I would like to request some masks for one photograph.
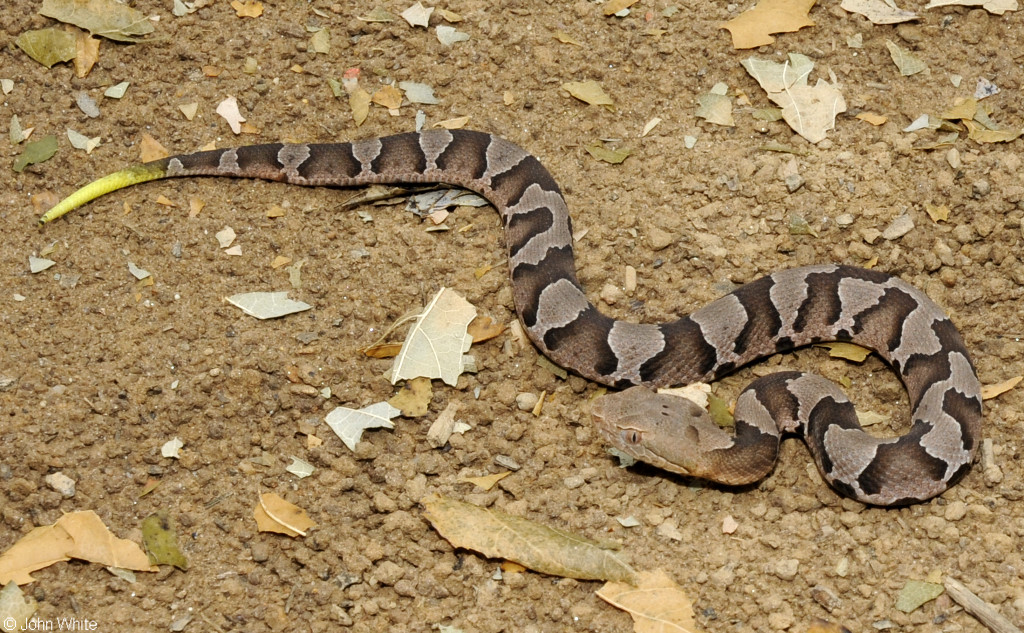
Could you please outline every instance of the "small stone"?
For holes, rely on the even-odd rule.
[[[672,234],[657,227],[652,227],[647,232],[647,241],[650,248],[656,251],[661,250],[671,245],[674,241]]]
[[[947,521],[955,522],[961,520],[966,515],[967,509],[967,505],[962,501],[957,500],[949,503],[946,507],[944,512],[944,516]]]
[[[796,559],[785,559],[776,561],[771,570],[774,575],[783,580],[790,581],[794,579],[797,575],[800,562]]]
[[[494,457],[494,463],[499,466],[506,468],[513,471],[518,471],[521,467],[517,461],[511,457],[506,455],[498,455]]]
[[[251,545],[250,551],[253,561],[259,563],[267,562],[270,556],[270,550],[268,544],[258,542]]]
[[[864,242],[872,246],[882,235],[882,233],[876,229],[872,228],[866,228],[861,231],[861,236]]]
[[[580,487],[584,485],[585,483],[584,477],[578,474],[574,474],[564,478],[562,483],[569,489],[575,489]]]
[[[983,197],[991,192],[991,186],[987,180],[981,179],[982,180],[975,181],[972,185],[972,190],[975,197]]]
[[[802,187],[805,181],[803,177],[798,174],[789,174],[784,181],[789,193],[793,193]]]
[[[661,536],[677,541],[682,541],[683,537],[677,526],[676,520],[664,520],[656,529],[656,533]]]
[[[724,566],[711,573],[710,580],[714,585],[725,588],[730,587],[735,579],[735,574],[730,566]]]
[[[624,284],[626,293],[631,295],[635,292],[637,285],[637,270],[632,266],[627,265],[625,268]]]
[[[723,520],[721,529],[724,534],[733,534],[738,528],[739,524],[731,515],[727,515]]]
[[[536,406],[540,398],[535,394],[527,392],[522,392],[517,395],[515,399],[517,408],[523,411],[532,411]]]
[[[55,472],[44,477],[45,483],[53,489],[57,491],[63,496],[67,498],[72,498],[75,494],[75,481],[60,472]]]
[[[830,589],[822,585],[817,585],[811,589],[811,597],[830,613],[843,605],[838,596]]]
[[[620,288],[615,285],[610,283],[606,283],[601,290],[600,295],[602,301],[608,305],[614,305],[625,298],[625,294]]]
[[[794,623],[794,617],[792,613],[782,612],[774,612],[768,615],[768,622],[770,627],[775,630],[786,630],[792,627]]]
[[[954,169],[960,169],[962,163],[959,152],[956,148],[950,148],[946,153],[945,158],[948,164]]]
[[[836,217],[835,222],[840,228],[844,228],[852,225],[855,219],[853,215],[849,213],[845,213]]]
[[[887,240],[894,240],[904,236],[914,228],[913,220],[906,214],[902,214],[893,220],[886,229],[882,232],[881,236]]]

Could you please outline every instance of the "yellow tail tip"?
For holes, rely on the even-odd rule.
[[[166,177],[166,168],[164,160],[130,167],[96,180],[82,187],[56,204],[39,218],[38,223],[42,225],[57,219],[94,199],[111,192],[133,185]]]

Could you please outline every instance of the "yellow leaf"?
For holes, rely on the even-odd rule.
[[[255,18],[261,16],[263,12],[263,6],[261,2],[249,2],[251,1],[241,2],[238,0],[232,0],[230,6],[235,10],[238,17],[251,17]]]
[[[367,118],[371,101],[371,95],[363,88],[358,88],[349,93],[349,104],[353,114],[353,118],[357,126],[360,126]]]
[[[205,201],[198,198],[193,197],[189,199],[189,217],[196,217],[202,210],[205,206]]]
[[[597,81],[589,80],[581,82],[569,82],[563,83],[561,87],[568,92],[572,96],[591,105],[599,105],[613,107],[614,103]]]
[[[804,27],[816,25],[807,15],[817,0],[761,0],[754,8],[719,26],[731,32],[734,49],[749,49],[773,43],[776,39],[770,34],[796,31]]]
[[[465,116],[449,119],[435,123],[433,127],[438,128],[442,128],[450,130],[455,129],[462,129],[469,121],[471,117],[467,115]]]
[[[397,88],[390,85],[386,85],[372,95],[372,102],[382,106],[390,110],[396,110],[400,107],[402,100],[402,92]]]
[[[632,582],[637,573],[603,544],[563,531],[495,510],[483,508],[435,495],[430,495],[421,501],[425,508],[425,517],[440,534],[454,546],[476,550],[489,558],[505,558],[544,574],[581,579],[598,579]]]
[[[628,8],[637,2],[639,0],[610,0],[603,6],[603,12],[605,16],[613,15],[624,9]]]
[[[862,120],[875,126],[879,126],[883,124],[887,121],[887,117],[879,114],[868,112],[862,112],[856,116],[856,118]]]
[[[608,603],[629,613],[634,621],[634,631],[638,633],[694,633],[698,631],[695,621],[691,603],[685,594],[664,571],[658,570],[651,572],[638,572],[636,586],[620,582],[608,582],[596,594]]]
[[[161,194],[156,198],[156,203],[163,206],[176,207],[175,203],[169,199],[165,196]]]
[[[396,395],[388,400],[388,404],[400,410],[403,417],[420,417],[427,414],[429,405],[432,399],[432,385],[430,378],[419,377],[406,382]]]
[[[583,46],[582,42],[563,31],[558,30],[553,34],[554,38],[563,43],[579,46]]]
[[[153,137],[147,133],[143,133],[142,140],[140,144],[140,161],[147,162],[164,158],[170,155],[169,151]]]
[[[278,495],[273,493],[265,493],[260,496],[260,502],[254,509],[254,515],[259,531],[281,533],[293,537],[298,535],[305,536],[308,529],[316,526],[303,509],[286,501]]]
[[[963,120],[962,123],[968,128],[968,138],[980,143],[988,143],[1009,142],[1015,140],[1022,134],[1022,130],[994,130],[988,129],[972,120]]]
[[[816,347],[821,347],[829,350],[829,356],[835,358],[840,358],[858,363],[863,362],[873,351],[854,344],[842,342],[819,343]]]
[[[76,54],[74,62],[77,77],[82,78],[88,75],[91,69],[98,59],[100,40],[83,31],[77,34],[75,41]]]
[[[933,222],[947,221],[951,210],[945,205],[936,206],[929,203],[925,203],[925,210]]]
[[[511,471],[506,471],[485,476],[475,477],[468,477],[460,479],[460,481],[473,484],[486,491],[490,490],[497,482],[511,474]]]
[[[278,255],[272,260],[271,265],[272,269],[276,269],[289,264],[292,262],[292,258]]]
[[[983,400],[992,399],[1012,389],[1024,379],[1024,376],[1017,376],[999,383],[983,386],[981,392]]]
[[[498,323],[489,317],[480,315],[473,319],[467,328],[468,333],[472,336],[474,344],[494,338],[504,332],[505,328],[504,324]]]
[[[401,343],[378,343],[364,348],[360,350],[365,355],[372,358],[392,358],[396,356],[401,349]]]

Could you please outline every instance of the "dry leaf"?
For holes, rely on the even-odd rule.
[[[393,358],[401,351],[402,343],[379,343],[371,345],[360,350],[365,355],[372,358]]]
[[[470,322],[467,331],[472,337],[474,344],[482,342],[494,338],[503,333],[506,325],[496,322],[488,316],[478,316]]]
[[[309,529],[316,526],[315,522],[310,519],[305,510],[285,500],[275,493],[265,493],[260,496],[259,504],[254,508],[254,516],[259,531],[279,533],[294,537],[299,536],[305,536]]]
[[[349,104],[353,114],[353,118],[357,126],[361,126],[368,116],[370,106],[372,99],[371,95],[366,90],[358,88],[349,94]]]
[[[232,0],[230,5],[236,12],[237,17],[249,17],[256,18],[261,16],[263,12],[263,6],[261,2],[255,1],[251,2],[247,0],[246,2],[241,2],[238,0]]]
[[[553,37],[559,41],[563,43],[570,44],[583,47],[583,44],[579,40],[564,32],[559,30],[554,32]]]
[[[1012,389],[1024,379],[1024,376],[1017,376],[1002,382],[983,386],[981,392],[983,400],[992,399]]]
[[[216,113],[226,120],[232,131],[236,135],[241,133],[241,124],[247,120],[239,113],[238,104],[236,98],[232,96],[229,96],[216,107]]]
[[[732,111],[732,101],[726,94],[706,93],[697,96],[699,107],[696,112],[696,116],[714,124],[730,127],[735,126]]]
[[[100,40],[85,32],[79,32],[75,39],[76,54],[74,60],[74,64],[77,77],[82,78],[86,77],[98,59]]]
[[[169,151],[153,137],[147,133],[143,133],[142,139],[140,143],[140,161],[147,162],[164,158],[170,155]]]
[[[693,633],[698,631],[695,621],[691,603],[685,594],[664,571],[659,570],[651,572],[640,572],[636,574],[637,579],[635,586],[621,582],[609,582],[597,592],[598,596],[614,606],[628,612],[634,620],[634,632],[639,633]]]
[[[918,19],[918,15],[914,12],[901,9],[885,0],[842,0],[841,8],[849,12],[856,13],[864,16],[874,24],[881,25],[899,23]]]
[[[473,484],[486,491],[490,490],[495,484],[506,477],[511,474],[511,471],[506,471],[498,473],[485,476],[475,477],[468,477],[460,479],[459,481]]]
[[[419,2],[418,2],[404,11],[400,15],[413,27],[420,26],[427,28],[429,24],[429,19],[434,7],[426,8]]]
[[[863,362],[872,352],[871,350],[851,343],[839,342],[829,342],[815,345],[818,347],[824,348],[829,350],[829,356],[835,358],[840,358],[857,363]]]
[[[980,6],[989,12],[998,15],[1002,15],[1008,11],[1016,11],[1019,7],[1016,0],[931,0],[924,8],[929,9],[938,7],[955,5],[964,6]]]
[[[141,525],[142,539],[148,554],[149,561],[155,565],[166,564],[172,565],[184,571],[188,569],[188,562],[178,545],[176,531],[166,510],[160,510],[144,519]]]
[[[815,64],[807,57],[800,54],[790,53],[785,63],[749,58],[741,62],[750,75],[755,78],[773,102],[782,107],[782,117],[792,129],[812,143],[817,143],[824,139],[828,130],[834,129],[836,116],[846,110],[846,103],[833,78],[833,84],[820,79],[814,87],[807,85],[808,77]]]
[[[937,206],[929,203],[925,203],[925,210],[933,222],[947,221],[951,210],[945,205]]]
[[[454,546],[475,550],[490,558],[505,558],[542,573],[570,578],[630,582],[637,576],[636,572],[612,552],[601,544],[582,537],[492,509],[482,508],[435,495],[431,495],[421,501],[425,508],[425,516],[439,533]]]
[[[432,398],[432,384],[430,378],[420,377],[406,382],[396,395],[388,400],[388,404],[400,410],[403,417],[420,417],[426,415]]]
[[[583,148],[594,158],[610,164],[621,164],[630,154],[630,149],[624,148],[615,150],[607,148],[599,143],[595,143]]]
[[[963,120],[962,122],[968,130],[968,138],[980,143],[987,143],[1010,142],[1017,139],[1024,131],[1020,130],[995,130],[989,129],[972,120]]]
[[[402,92],[394,86],[390,85],[386,85],[372,95],[371,101],[390,110],[398,110],[402,102]]]
[[[902,76],[910,76],[923,71],[927,69],[927,66],[921,59],[889,40],[886,40],[886,46],[889,51],[892,60],[899,70]]]
[[[438,128],[442,128],[450,130],[464,128],[472,116],[467,115],[433,123],[433,127]]]
[[[374,428],[382,428],[393,429],[394,425],[390,420],[402,412],[386,402],[381,402],[356,410],[345,407],[337,407],[325,416],[325,421],[332,430],[345,444],[353,452],[364,430]]]
[[[858,119],[862,120],[875,126],[879,126],[883,124],[887,121],[887,117],[879,114],[868,112],[862,112],[855,116]]]
[[[140,42],[139,37],[152,32],[155,28],[149,18],[139,11],[116,0],[44,0],[40,10],[41,14],[79,27],[96,35],[119,41],[130,42]]]
[[[604,16],[610,16],[630,7],[639,0],[609,0],[602,8]]]
[[[443,287],[426,307],[412,326],[394,363],[390,378],[393,383],[422,376],[430,378],[440,378],[447,384],[455,386],[459,376],[465,369],[465,355],[472,343],[472,336],[468,334],[467,327],[476,316],[476,309],[457,293]]]
[[[289,299],[287,291],[277,291],[275,292],[259,292],[241,293],[226,297],[227,301],[249,315],[262,320],[278,318],[311,309],[312,306],[301,301]]]
[[[568,92],[572,96],[591,105],[599,105],[609,107],[615,107],[611,98],[597,81],[589,80],[581,82],[569,82],[563,83],[561,87]]]
[[[718,27],[731,31],[734,49],[748,49],[770,44],[776,40],[770,34],[796,31],[803,27],[816,25],[807,15],[817,0],[761,0],[756,6]]]
[[[35,581],[29,573],[58,562],[76,558],[105,565],[143,571],[158,571],[156,567],[151,566],[145,552],[133,541],[118,538],[109,532],[98,515],[91,510],[65,514],[52,525],[37,527],[24,536],[0,556],[0,586],[12,581],[21,585]]]
[[[434,449],[440,448],[447,444],[451,435],[456,432],[456,421],[455,417],[462,404],[452,399],[431,425],[427,432],[427,440],[429,445]],[[469,426],[464,426],[463,431],[468,430]]]

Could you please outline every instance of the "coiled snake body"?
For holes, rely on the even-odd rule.
[[[734,484],[756,481],[772,469],[781,432],[802,433],[823,477],[838,491],[870,504],[897,505],[926,500],[950,487],[969,469],[980,437],[981,405],[980,386],[961,336],[947,316],[921,291],[886,273],[837,264],[782,270],[745,285],[685,317],[663,324],[638,324],[611,319],[589,302],[575,275],[570,214],[557,183],[535,157],[504,139],[480,132],[435,130],[338,144],[267,144],[181,155],[131,167],[87,185],[51,209],[40,221],[50,221],[98,196],[129,185],[162,178],[207,175],[266,179],[310,186],[354,186],[375,183],[444,183],[476,191],[492,202],[503,219],[515,306],[524,328],[535,345],[554,362],[589,379],[611,386],[643,385],[596,401],[593,415],[606,439],[624,451],[666,469]],[[893,366],[909,392],[912,427],[902,438],[877,439],[861,430],[851,404],[833,383],[812,375],[790,372],[758,379],[738,397],[735,436],[727,435],[677,399],[653,394],[647,388],[713,380],[759,358],[807,344],[831,340],[849,341],[872,349]]]

